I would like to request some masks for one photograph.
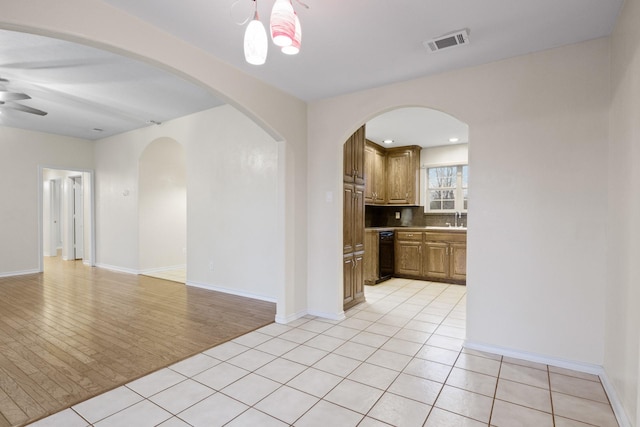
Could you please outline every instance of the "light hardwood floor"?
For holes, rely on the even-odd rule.
[[[87,267],[80,261],[62,261],[58,258],[45,258],[45,273],[0,279],[0,427],[21,425],[55,412],[250,331],[273,322],[275,315],[275,304],[186,286],[175,282]]]

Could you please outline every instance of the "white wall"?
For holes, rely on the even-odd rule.
[[[468,252],[468,342],[590,364],[602,364],[604,351],[604,317],[606,237],[605,163],[608,134],[609,71],[609,40],[601,39],[316,102],[309,105],[309,306],[313,312],[340,314],[342,203],[336,196],[331,203],[324,198],[328,191],[339,195],[342,158],[341,144],[358,126],[383,111],[407,105],[434,108],[452,115],[470,125],[470,187],[474,191],[469,213]]]
[[[139,162],[139,216],[138,220],[139,230],[139,270],[148,272],[186,266],[187,210],[186,157],[184,147],[171,138],[159,138],[150,143],[142,153]]]
[[[609,210],[607,215],[608,231],[608,241],[606,303],[606,340],[604,365],[607,375],[614,385],[633,426],[640,426],[639,395],[639,374],[640,316],[638,308],[640,300],[640,268],[638,264],[640,257],[640,229],[637,222],[640,217],[640,174],[638,165],[640,161],[640,54],[640,3],[636,1],[626,1],[612,38],[612,87],[611,130],[608,169],[609,182],[608,191]]]
[[[38,230],[40,221],[38,210],[39,193],[42,182],[39,178],[38,166],[47,166],[65,169],[93,169],[93,147],[90,141],[6,127],[0,127],[0,170],[6,184],[0,187],[0,234],[2,242],[0,246],[0,276],[38,271],[42,254],[39,249],[39,234]]]
[[[276,301],[282,283],[279,279],[284,261],[278,249],[282,237],[278,232],[278,147],[274,140],[249,119],[229,105],[200,113],[197,124],[191,124],[186,128],[193,137],[187,141],[187,173],[188,227],[187,268],[188,282],[269,299]]]
[[[226,105],[167,122],[160,126],[152,126],[101,140],[96,142],[97,193],[98,264],[134,272],[140,271],[142,258],[138,256],[139,240],[139,221],[144,222],[149,214],[140,212],[138,200],[145,200],[138,187],[138,161],[144,150],[153,140],[171,138],[185,147],[187,178],[187,281],[192,284],[275,300],[282,282],[278,282],[284,262],[281,253],[275,250],[282,238],[278,233],[278,147],[275,141],[257,125],[233,107]],[[151,256],[147,263],[154,264]]]

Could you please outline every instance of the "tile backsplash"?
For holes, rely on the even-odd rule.
[[[373,206],[367,205],[365,208],[365,227],[382,227],[437,226],[446,226],[449,222],[452,226],[455,222],[454,214],[442,213],[443,214],[433,213],[425,214],[422,206],[409,207],[393,206]],[[462,212],[462,218],[458,220],[458,224],[467,225],[467,214]],[[396,219],[396,212],[400,212],[400,219]]]

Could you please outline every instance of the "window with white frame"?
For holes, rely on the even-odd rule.
[[[431,212],[466,212],[468,203],[468,165],[454,165],[450,166],[431,167],[427,168],[427,204],[426,211]]]

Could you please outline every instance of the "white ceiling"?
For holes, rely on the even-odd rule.
[[[28,94],[32,99],[15,101],[20,104],[47,112],[47,116],[39,116],[0,107],[0,125],[20,128],[93,140],[150,125],[148,121],[162,122],[223,104],[200,87],[147,64],[94,48],[55,39],[28,34],[0,30],[0,77],[10,81],[5,84],[0,83],[0,89]],[[102,129],[101,133],[92,129]]]
[[[271,45],[265,66],[253,66],[245,63],[242,48],[244,27],[235,23],[246,17],[253,0],[102,0],[209,52],[236,67],[303,100],[310,101],[427,75],[475,65],[609,35],[612,30],[623,0],[357,0],[305,0],[308,10],[293,0],[302,28],[302,49],[298,56],[284,56]],[[3,109],[0,124],[91,139],[99,138],[144,126],[148,120],[163,121],[219,105],[219,101],[199,87],[142,63],[87,47],[31,35],[0,31],[0,77],[11,80],[6,89],[28,93],[33,99],[19,102],[50,113],[43,117]],[[370,139],[390,137],[399,141],[425,140],[423,132],[431,132],[428,138],[440,141],[453,131],[444,125],[449,116],[423,129],[421,125],[434,117],[403,116],[395,115],[395,120],[379,118],[368,124]],[[430,54],[423,46],[422,41],[462,28],[470,29],[470,45]],[[273,0],[258,0],[259,13],[263,22],[267,24]],[[385,122],[389,131],[377,130]],[[94,132],[93,128],[105,129],[102,133]],[[418,145],[444,145],[426,142]]]

